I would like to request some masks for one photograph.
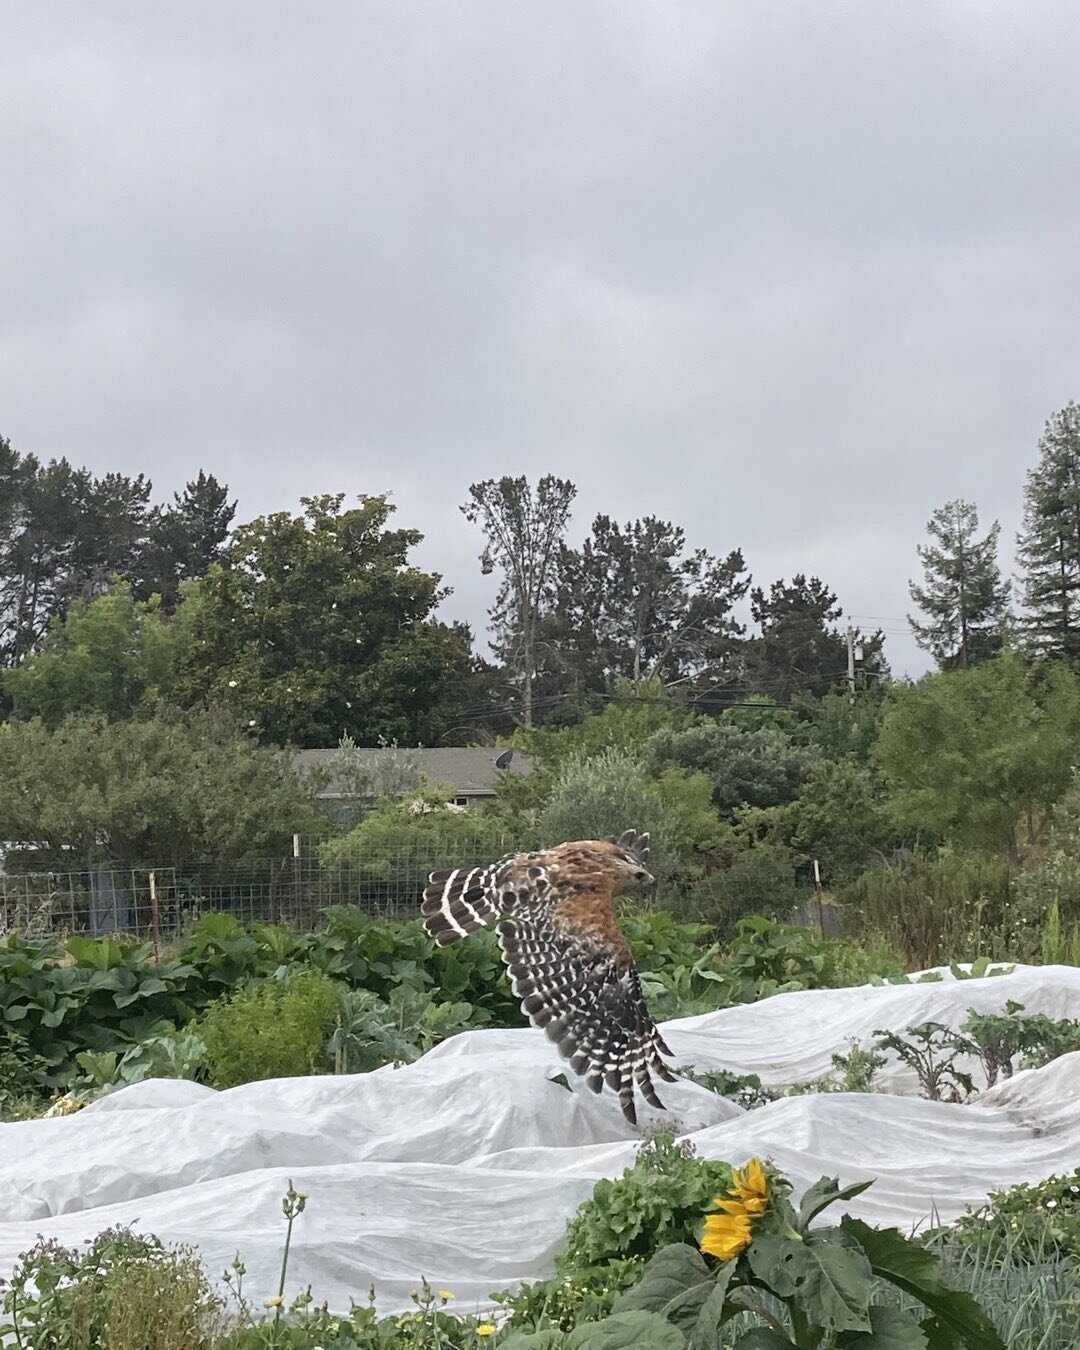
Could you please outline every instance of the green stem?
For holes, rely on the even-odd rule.
[[[287,1219],[287,1232],[283,1252],[278,1291],[278,1298],[283,1300],[291,1241],[291,1237],[294,1220],[294,1216],[290,1214]],[[283,1305],[280,1301],[275,1308],[275,1323],[280,1320]]]

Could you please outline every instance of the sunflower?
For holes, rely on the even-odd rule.
[[[714,1204],[719,1212],[707,1216],[700,1247],[703,1252],[724,1261],[733,1260],[748,1246],[751,1240],[753,1223],[764,1214],[768,1203],[768,1179],[761,1160],[754,1157],[741,1169],[733,1169],[730,1187],[726,1195],[715,1200]]]

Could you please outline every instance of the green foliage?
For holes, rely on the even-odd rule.
[[[363,496],[353,509],[343,510],[344,494],[303,499],[303,515],[278,512],[237,528],[224,565],[216,566],[185,595],[178,616],[187,629],[175,686],[178,702],[225,707],[268,742],[318,747],[336,744],[345,727],[361,744],[376,744],[380,736],[410,744],[434,742],[451,721],[469,679],[470,653],[465,631],[436,621],[430,616],[443,596],[438,577],[409,565],[408,554],[422,539],[416,530],[386,528],[393,509],[385,496]]]
[[[661,1126],[644,1141],[632,1166],[615,1180],[601,1179],[568,1225],[565,1246],[556,1259],[556,1275],[552,1280],[524,1286],[516,1293],[501,1292],[494,1297],[511,1310],[515,1326],[535,1326],[545,1322],[568,1330],[579,1321],[592,1320],[608,1312],[617,1293],[635,1283],[648,1259],[666,1243],[693,1241],[703,1213],[730,1181],[731,1170],[727,1163],[697,1159],[690,1144],[676,1142],[674,1126]]]
[[[1036,863],[1016,876],[1014,886],[1018,910],[1033,927],[1050,928],[1045,939],[1049,949],[1042,953],[1044,961],[1055,962],[1076,958],[1075,963],[1080,964],[1080,780],[1074,775],[1069,787],[1053,809],[1046,849]]]
[[[767,595],[760,586],[751,591],[751,612],[762,633],[748,644],[747,662],[754,687],[785,706],[798,696],[820,697],[835,689],[843,680],[847,665],[846,640],[834,626],[842,614],[835,595],[819,578],[796,574],[788,585],[782,578],[772,583]],[[867,675],[878,676],[888,671],[881,654],[884,638],[878,633],[866,638],[857,632],[856,638],[865,652],[858,671],[861,684]]]
[[[326,1045],[338,1015],[341,994],[337,983],[319,971],[298,971],[285,981],[261,980],[211,1004],[198,1025],[205,1047],[205,1057],[210,1084],[221,1089],[264,1079],[309,1074],[326,1065]]]
[[[872,1050],[865,1050],[856,1039],[851,1039],[848,1054],[838,1052],[831,1055],[831,1063],[840,1076],[834,1074],[815,1080],[810,1080],[793,1085],[786,1095],[798,1096],[813,1093],[834,1093],[871,1092],[875,1090],[874,1081],[877,1071],[886,1064],[886,1057]]]
[[[159,597],[136,602],[128,582],[115,581],[108,593],[89,600],[76,600],[69,610],[53,620],[40,651],[30,654],[22,664],[6,672],[3,683],[21,719],[39,718],[52,730],[70,713],[98,712],[111,721],[131,717],[141,707],[168,692],[175,658],[174,631],[162,613]]]
[[[399,984],[384,1002],[370,990],[349,991],[342,1000],[335,1029],[327,1046],[337,1073],[364,1072],[388,1063],[412,1062],[440,1041],[459,1032],[485,1025],[491,1015],[465,1001],[443,1001],[407,984]]]
[[[115,1087],[122,1087],[153,1078],[196,1079],[205,1067],[207,1048],[205,1042],[197,1030],[190,1026],[181,1030],[171,1030],[160,1035],[148,1037],[121,1053],[115,1050],[94,1052],[84,1051],[76,1054],[76,1062],[82,1072],[74,1081],[75,1090],[94,1096]]]
[[[463,812],[448,810],[443,796],[427,790],[406,803],[384,799],[347,833],[327,840],[320,847],[320,858],[331,868],[348,866],[349,876],[376,895],[380,886],[396,894],[411,885],[421,890],[430,871],[493,861],[509,852],[520,850],[526,843],[519,832],[511,842],[503,819],[479,810]]]
[[[735,1347],[793,1347],[814,1350],[821,1346],[965,1346],[972,1350],[1006,1350],[990,1320],[970,1296],[943,1283],[939,1258],[895,1229],[876,1230],[846,1215],[835,1228],[820,1225],[822,1211],[865,1190],[869,1182],[841,1188],[836,1180],[824,1177],[806,1192],[797,1213],[788,1201],[786,1181],[770,1171],[765,1212],[752,1220],[749,1244],[733,1258],[716,1262],[685,1242],[664,1246],[648,1263],[638,1283],[615,1300],[614,1312],[647,1311],[663,1317],[683,1334],[683,1347],[705,1350],[726,1345],[723,1328],[750,1309],[755,1323],[734,1342]],[[882,1285],[891,1297],[887,1304],[879,1300]]]
[[[82,1251],[42,1239],[24,1255],[2,1290],[1,1337],[17,1337],[16,1344],[29,1350],[104,1350],[213,1350],[224,1330],[223,1302],[214,1289],[193,1248],[167,1248],[154,1237],[142,1237],[123,1227],[101,1233]]]
[[[480,560],[483,573],[501,572],[499,589],[490,613],[493,647],[515,677],[521,691],[521,720],[527,727],[534,721],[534,694],[542,620],[553,604],[558,552],[567,526],[576,489],[572,482],[547,474],[538,480],[535,492],[526,477],[490,479],[470,485],[469,499],[460,509],[468,521],[480,525],[485,541]]]
[[[111,722],[99,713],[74,715],[52,731],[39,719],[0,726],[0,837],[32,849],[33,867],[69,867],[91,860],[109,860],[125,866],[152,866],[162,860],[237,859],[282,854],[293,833],[318,834],[324,823],[285,753],[259,748],[223,714],[162,712],[141,719]]]
[[[698,1071],[692,1066],[682,1066],[679,1070],[679,1076],[694,1082],[748,1110],[758,1109],[777,1099],[780,1094],[763,1088],[760,1077],[755,1074],[741,1074],[725,1070]]]
[[[931,675],[915,686],[894,688],[874,752],[893,792],[892,807],[900,823],[931,838],[940,837],[960,847],[999,850],[1014,858],[1037,839],[1048,810],[1070,784],[1074,745],[1080,732],[1080,687],[1071,671],[1062,664],[1046,663],[1032,669],[1016,651],[1010,651],[973,669]]]
[[[863,940],[831,939],[825,943],[825,962],[821,973],[824,987],[833,988],[853,987],[891,977],[902,977],[906,980],[906,966],[903,958],[885,939],[866,936]]]
[[[725,721],[702,721],[680,730],[664,728],[654,733],[645,744],[643,760],[648,771],[656,776],[672,767],[688,774],[701,774],[709,781],[713,805],[722,816],[731,819],[737,809],[744,806],[769,807],[796,799],[815,759],[812,749],[794,744],[784,732],[770,728],[749,731]]]
[[[1040,956],[1044,964],[1063,964],[1080,965],[1080,923],[1073,924],[1067,934],[1063,926],[1059,904],[1056,900],[1051,903],[1044,919],[1040,940]]]
[[[1080,579],[1080,407],[1071,402],[1049,418],[1039,443],[1039,464],[1027,474],[1022,532],[1018,539],[1023,586],[1024,616],[1021,627],[1027,645],[1036,654],[1073,660],[1080,654],[1080,631],[1076,619],[1076,602]]]
[[[725,868],[713,872],[696,884],[692,884],[678,903],[681,913],[707,924],[718,936],[727,939],[746,916],[761,915],[771,920],[789,917],[803,895],[796,887],[794,856],[784,844],[762,842],[743,847],[736,845]]]
[[[995,959],[1029,960],[1039,936],[1023,912],[1014,906],[1012,890],[1014,870],[1006,860],[943,850],[933,857],[917,852],[897,863],[873,868],[835,894],[845,930],[857,934],[872,933],[902,957],[905,970],[946,964],[959,953],[986,952]],[[950,680],[960,675],[939,676]]]
[[[581,549],[560,548],[554,611],[562,654],[574,670],[577,681],[593,692],[604,693],[620,679],[637,695],[650,680],[661,680],[666,687],[712,693],[733,680],[735,657],[744,628],[731,613],[751,585],[740,550],[732,550],[723,560],[702,549],[688,550],[684,530],[653,515],[622,525],[605,515],[597,515]]]
[[[536,830],[542,840],[558,840],[602,837],[621,833],[631,820],[635,829],[649,833],[660,886],[669,887],[673,878],[694,861],[694,856],[715,846],[719,835],[719,823],[710,807],[710,786],[702,775],[665,774],[659,781],[649,774],[636,753],[610,748],[594,756],[573,755],[554,774],[551,791],[538,816]]]
[[[980,524],[975,503],[956,499],[935,511],[927,527],[932,543],[916,547],[924,572],[924,585],[910,584],[911,598],[924,615],[924,621],[909,620],[917,644],[931,652],[940,668],[966,668],[1000,653],[1009,619],[1010,584],[1001,580],[997,556],[1000,527],[996,521],[981,541],[975,537]]]
[[[875,1030],[875,1047],[879,1050],[891,1050],[916,1073],[924,1096],[931,1101],[963,1101],[975,1090],[971,1076],[957,1068],[957,1059],[959,1055],[977,1053],[977,1047],[969,1039],[959,1036],[945,1024],[929,1021],[918,1025],[909,1026],[903,1035],[885,1030]]]
[[[741,809],[738,814],[740,826],[789,849],[801,862],[820,859],[825,883],[831,887],[852,879],[864,868],[884,856],[899,840],[874,774],[850,760],[822,759],[811,765],[796,800],[761,811]]]
[[[949,1231],[949,1236],[964,1247],[986,1252],[998,1263],[1005,1255],[1040,1262],[1056,1255],[1080,1263],[1080,1173],[1079,1169],[1071,1173],[1051,1176],[1037,1183],[1017,1185],[991,1194],[986,1204],[963,1215]]]
[[[1002,1013],[981,1013],[971,1008],[960,1029],[967,1041],[974,1045],[982,1061],[988,1084],[992,1086],[1000,1077],[1011,1077],[1015,1067],[1014,1060],[1022,1056],[1022,1068],[1040,1067],[1065,1054],[1080,1050],[1080,1019],[1053,1019],[1044,1014],[1025,1014],[1023,1004],[1008,1000]]]
[[[810,930],[799,926],[780,924],[760,916],[750,916],[739,921],[736,936],[729,950],[725,976],[736,995],[732,1002],[751,1002],[778,992],[819,987],[825,967],[825,949],[814,938]]]

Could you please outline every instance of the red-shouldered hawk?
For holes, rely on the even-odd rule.
[[[634,1084],[648,1103],[663,1110],[650,1074],[670,1082],[675,1076],[659,1056],[671,1055],[646,1007],[632,953],[615,917],[613,898],[652,880],[648,872],[648,835],[628,831],[617,839],[568,842],[547,850],[513,855],[489,866],[431,873],[421,907],[426,930],[440,945],[448,945],[489,924],[497,923],[500,945],[515,996],[534,1025],[542,1028],[593,1092],[600,1093],[605,1082],[618,1093],[623,1115],[636,1125]]]

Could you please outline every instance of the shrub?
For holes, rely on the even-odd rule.
[[[1080,1169],[1071,1173],[1051,1176],[1035,1184],[1022,1184],[991,1194],[986,1204],[961,1216],[948,1235],[965,1247],[977,1249],[999,1257],[1006,1252],[1031,1260],[1038,1260],[1054,1254],[1080,1261],[1080,1173]]]
[[[719,938],[728,937],[744,917],[751,915],[763,915],[773,919],[788,918],[802,897],[796,886],[794,860],[790,850],[780,844],[762,843],[735,851],[727,867],[694,886],[678,907],[687,917],[708,924]]]
[[[199,1026],[206,1048],[206,1060],[211,1084],[222,1089],[253,1081],[310,1074],[327,1067],[325,1047],[333,1029],[340,1005],[340,986],[324,974],[314,971],[297,971],[285,982],[264,979],[210,1005]]]
[[[1038,946],[1038,932],[1012,903],[1013,868],[1004,860],[943,850],[932,858],[916,852],[898,863],[872,868],[834,895],[845,931],[856,936],[868,931],[883,939],[890,947],[902,955],[907,969],[939,965],[982,951],[995,960],[1028,960]]]
[[[720,826],[710,802],[708,781],[699,775],[687,777],[677,771],[658,779],[650,776],[636,752],[611,747],[593,756],[573,755],[555,773],[551,791],[539,814],[536,827],[540,840],[548,841],[615,836],[630,827],[650,834],[653,860],[661,895],[666,897],[671,887],[683,883],[696,858],[716,845]]]
[[[18,1333],[17,1345],[29,1347],[61,1347],[65,1350],[148,1350],[212,1350],[224,1328],[222,1300],[214,1291],[194,1249],[165,1247],[155,1237],[142,1237],[123,1227],[101,1233],[83,1253],[44,1239],[23,1256],[3,1291],[4,1322],[0,1324],[0,1337]]]
[[[524,1285],[515,1293],[502,1292],[493,1296],[511,1311],[515,1326],[557,1326],[569,1331],[577,1323],[605,1316],[618,1293],[636,1283],[650,1257],[668,1242],[696,1242],[696,1231],[716,1195],[727,1189],[732,1171],[727,1163],[695,1158],[691,1144],[675,1142],[675,1126],[663,1125],[644,1141],[633,1164],[616,1180],[600,1179],[567,1228],[566,1245],[556,1259],[556,1275],[552,1280]]]

